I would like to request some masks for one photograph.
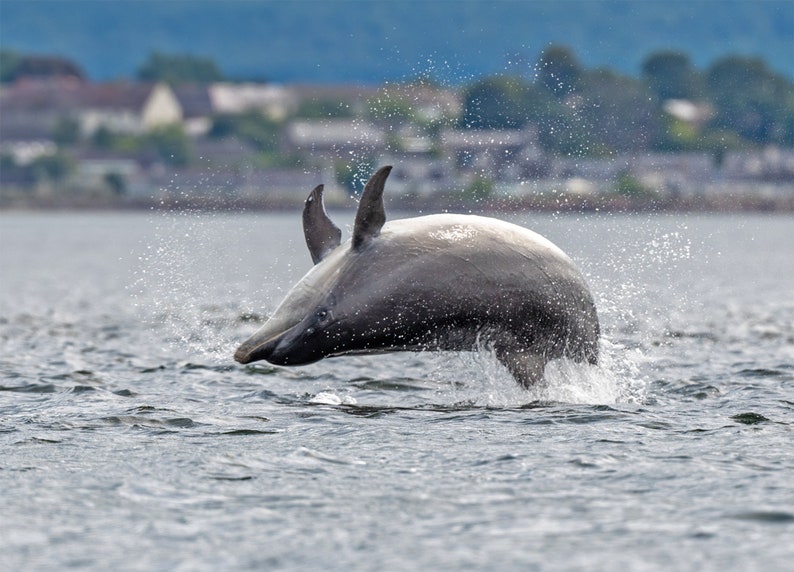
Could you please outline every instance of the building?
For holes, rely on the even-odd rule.
[[[446,130],[441,133],[440,142],[442,154],[453,159],[456,168],[464,172],[470,171],[490,174],[494,180],[517,180],[536,177],[537,164],[543,155],[539,145],[537,129],[533,126],[528,126],[522,129],[508,130]]]
[[[60,122],[67,120],[76,122],[82,135],[88,137],[102,127],[118,133],[140,134],[157,127],[182,122],[183,110],[172,89],[165,83],[146,84],[122,82],[116,83],[88,84],[77,81],[56,79],[51,81],[25,81],[15,83],[0,94],[0,136],[5,141],[28,141],[42,139],[51,139]]]
[[[322,160],[334,162],[340,159],[363,159],[368,156],[381,154],[387,149],[387,139],[385,130],[369,122],[353,119],[334,119],[330,120],[308,120],[291,122],[286,128],[286,144],[290,151],[307,154]]]
[[[298,102],[294,94],[288,89],[278,85],[268,84],[246,83],[237,84],[227,83],[216,83],[209,86],[208,90],[213,112],[219,114],[237,114],[253,110],[260,111],[274,121],[280,121],[297,110]]]

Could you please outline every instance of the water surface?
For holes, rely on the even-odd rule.
[[[0,215],[0,567],[10,570],[115,569],[178,570],[327,569],[388,570],[787,570],[794,558],[794,258],[791,254],[794,218],[765,216],[581,216],[515,215],[507,217],[547,236],[569,253],[586,274],[597,301],[604,333],[601,368],[551,364],[544,385],[525,392],[490,356],[475,354],[417,354],[340,358],[294,369],[232,362],[234,347],[258,327],[292,283],[311,266],[301,235],[299,215],[91,214],[4,214]],[[339,222],[351,224],[351,213],[334,213]]]

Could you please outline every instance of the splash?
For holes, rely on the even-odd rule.
[[[348,395],[338,395],[335,391],[325,390],[327,391],[322,391],[313,396],[309,399],[309,403],[320,405],[330,405],[334,406],[339,405],[356,405],[357,403],[356,399]]]
[[[578,363],[565,359],[555,360],[547,364],[543,381],[529,388],[522,388],[488,350],[468,354],[462,353],[439,358],[440,363],[431,376],[442,385],[438,395],[457,403],[466,402],[478,406],[501,408],[519,407],[532,403],[559,403],[591,405],[639,404],[645,402],[647,395],[647,381],[641,373],[640,366],[644,360],[643,354],[602,339],[600,362],[598,366]],[[467,372],[461,380],[460,372]]]
[[[257,319],[240,308],[256,306],[245,301],[264,294],[247,286],[244,258],[251,255],[243,248],[235,247],[227,216],[211,211],[198,212],[186,210],[154,214],[151,219],[152,231],[138,256],[139,266],[136,272],[136,279],[130,290],[141,319],[150,326],[153,335],[161,336],[165,348],[184,359],[195,356],[219,363],[227,363],[236,343],[235,336],[231,334],[241,323]]]
[[[485,347],[480,352],[444,358],[432,376],[442,385],[442,394],[451,386],[456,387],[447,398],[492,407],[515,407],[534,402],[604,405],[646,403],[651,397],[649,387],[658,376],[659,344],[665,337],[677,315],[690,311],[694,304],[688,291],[669,291],[679,282],[675,278],[691,273],[702,261],[692,259],[701,254],[689,238],[685,222],[675,222],[665,218],[587,217],[587,224],[581,224],[581,217],[557,215],[553,222],[555,232],[565,235],[564,244],[584,272],[596,300],[602,331],[599,366],[578,364],[568,360],[555,360],[547,365],[543,382],[529,389],[521,388]],[[679,301],[675,308],[659,305],[659,299]],[[582,229],[587,229],[588,236],[576,236]],[[470,372],[461,380],[459,372]]]
[[[668,287],[674,282],[673,277],[680,269],[680,263],[691,259],[693,246],[686,234],[686,227],[671,229],[660,228],[658,220],[649,219],[630,225],[619,219],[608,227],[609,241],[606,245],[606,253],[600,260],[585,262],[585,268],[597,298],[597,305],[601,319],[608,327],[619,330],[637,330],[638,320],[660,322],[668,310],[654,305],[651,294]],[[677,296],[684,302],[686,292],[682,292]]]

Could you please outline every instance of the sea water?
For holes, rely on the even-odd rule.
[[[490,356],[486,354],[407,354],[337,358],[298,368],[232,362],[234,347],[258,328],[288,289],[312,264],[301,235],[299,214],[182,213],[72,214],[5,213],[0,215],[0,566],[4,570],[747,570],[789,570],[794,557],[794,220],[791,216],[733,215],[502,215],[547,236],[570,255],[585,274],[596,299],[603,330],[599,368],[552,362],[543,384],[525,391]],[[332,213],[349,237],[352,213]]]

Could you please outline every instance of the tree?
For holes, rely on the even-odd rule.
[[[463,128],[474,129],[513,129],[520,128],[541,117],[547,112],[551,102],[548,97],[534,86],[517,77],[507,76],[493,76],[481,80],[466,88],[463,95],[464,103],[460,123]]]
[[[43,155],[33,160],[30,165],[31,171],[37,180],[46,180],[55,183],[63,182],[71,173],[74,169],[74,162],[72,158],[62,153],[57,153],[50,155]]]
[[[224,114],[213,116],[213,123],[208,135],[213,138],[219,138],[235,136],[253,145],[261,152],[275,152],[278,148],[281,125],[257,110],[250,110],[240,114]]]
[[[390,124],[398,123],[403,124],[413,121],[415,114],[413,107],[409,101],[405,98],[383,93],[367,102],[367,114],[370,119],[377,122],[384,122]]]
[[[616,195],[637,199],[654,197],[655,193],[649,189],[638,179],[629,172],[623,172],[618,177],[614,184],[613,191]]]
[[[170,55],[159,52],[152,52],[147,60],[139,69],[137,73],[138,79],[145,81],[163,81],[171,84],[190,83],[197,83],[201,84],[221,81],[225,78],[212,59],[189,55]]]
[[[492,180],[484,175],[478,173],[462,192],[462,196],[467,200],[471,200],[476,202],[490,198],[494,191],[495,186]]]
[[[78,121],[70,117],[62,117],[53,129],[52,138],[58,146],[70,146],[79,142],[80,138],[80,126]]]
[[[86,79],[85,73],[79,66],[70,60],[57,56],[43,56],[27,55],[21,57],[16,68],[15,73],[16,77],[45,78],[71,78],[83,81]]]
[[[119,196],[125,194],[127,185],[125,177],[121,174],[116,172],[110,172],[105,174],[103,178],[105,183],[113,194]]]
[[[10,185],[22,187],[28,187],[35,182],[35,178],[34,174],[31,170],[29,165],[19,165],[12,154],[8,153],[0,153],[0,185]]]
[[[151,131],[148,136],[150,143],[166,163],[177,166],[183,166],[189,163],[191,154],[190,140],[181,127],[177,125],[171,125],[158,128]]]
[[[8,83],[12,81],[16,78],[18,68],[21,60],[21,56],[12,50],[4,50],[0,50],[0,83]]]
[[[538,81],[546,90],[558,99],[562,100],[577,89],[583,70],[576,57],[570,48],[559,45],[551,45],[543,51],[536,65]]]
[[[82,81],[86,79],[84,71],[75,63],[69,59],[58,56],[47,56],[20,54],[11,50],[0,50],[0,83],[9,83],[22,77],[39,78],[66,77]]]
[[[706,76],[708,92],[716,108],[715,126],[737,132],[742,138],[755,143],[775,143],[794,144],[794,84],[768,68],[762,59],[737,56],[729,56],[716,61],[708,68]]]
[[[649,148],[656,134],[662,127],[659,113],[644,83],[633,78],[608,70],[595,70],[586,73],[581,80],[581,85],[576,104],[572,111],[575,121],[586,134],[591,150],[583,149],[583,154],[606,151],[615,152],[623,152]]]
[[[349,192],[351,196],[356,196],[360,194],[365,181],[367,180],[367,174],[372,172],[374,163],[370,158],[362,158],[351,161],[337,161],[334,166],[335,172],[335,180],[340,186]]]
[[[341,99],[327,98],[319,98],[315,99],[309,99],[301,101],[295,114],[296,118],[309,119],[349,118],[354,116],[354,113],[347,101]]]
[[[671,99],[693,99],[702,95],[701,78],[697,71],[693,68],[689,58],[686,54],[675,51],[660,51],[652,54],[645,58],[642,65],[642,76],[650,88],[660,101]]]

